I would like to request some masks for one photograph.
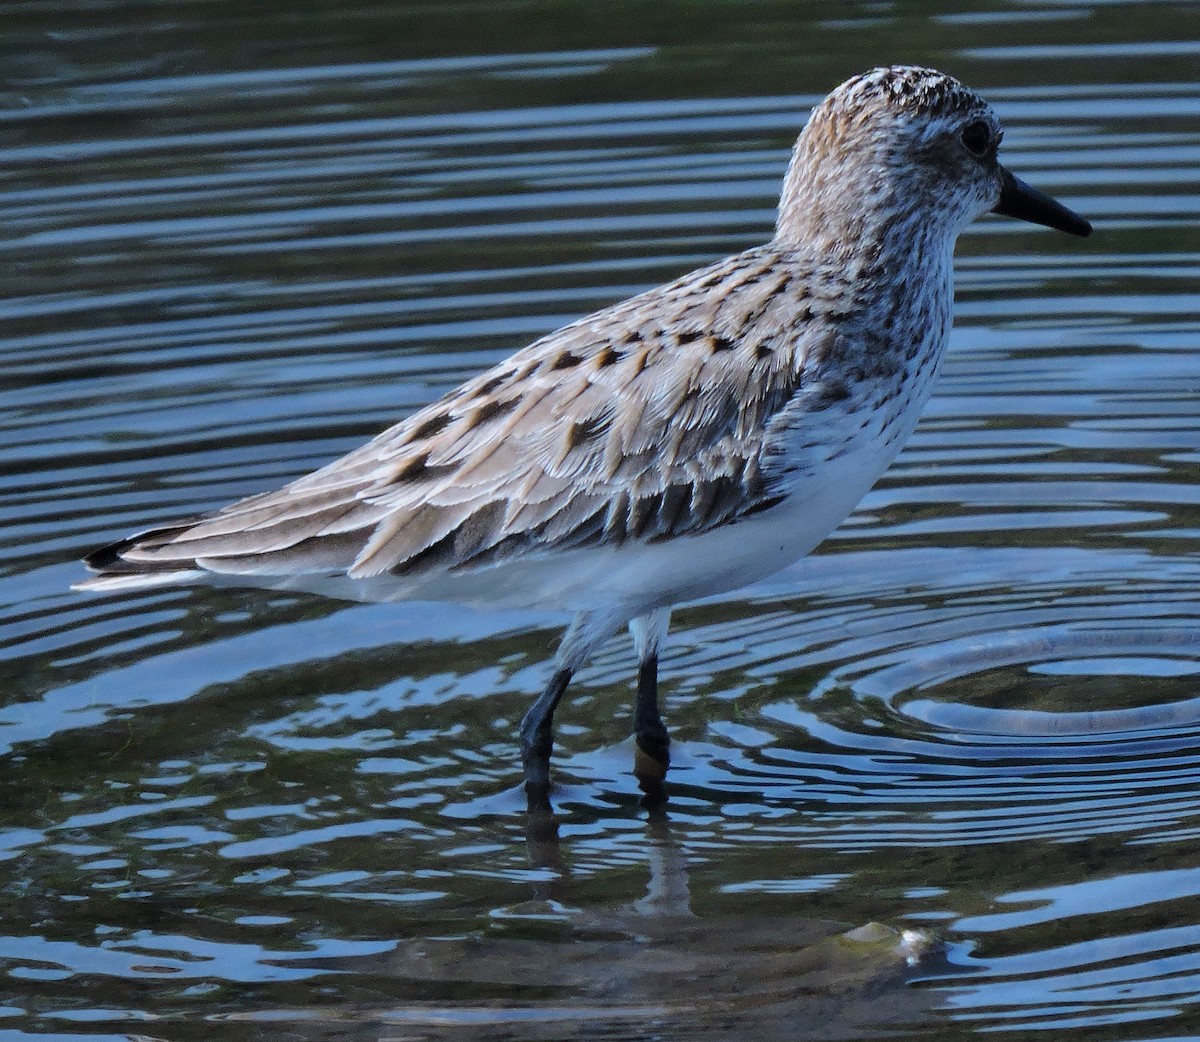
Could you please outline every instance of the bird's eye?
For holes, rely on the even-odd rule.
[[[991,134],[990,129],[984,121],[976,121],[966,125],[961,132],[961,138],[964,145],[972,154],[978,157],[982,157],[988,152],[991,141]]]

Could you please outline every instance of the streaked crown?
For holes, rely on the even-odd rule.
[[[932,69],[915,66],[896,65],[876,68],[851,78],[830,93],[822,106],[850,113],[855,110],[888,108],[931,115],[958,116],[991,116],[991,110],[981,97],[954,78]]]

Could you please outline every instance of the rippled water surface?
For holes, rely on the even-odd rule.
[[[4,274],[0,383],[0,1041],[34,1035],[123,1039],[664,1039],[1033,1036],[1086,1040],[1200,1038],[1200,331],[1198,7],[1189,3],[981,0],[977,3],[269,3],[262,0],[92,4],[9,0],[0,12],[0,245]],[[70,592],[81,552],[135,528],[214,507],[314,468],[555,325],[768,236],[787,150],[812,103],[852,71],[900,59],[942,66],[986,92],[1005,119],[1008,165],[1095,220],[1086,242],[996,218],[980,222],[959,243],[957,326],[939,390],[900,461],[819,553],[768,582],[679,610],[662,673],[675,757],[665,809],[646,809],[629,772],[630,647],[616,640],[579,677],[561,717],[555,828],[525,822],[513,728],[543,681],[561,618],[410,605],[360,606],[250,591],[183,589],[89,597]]]

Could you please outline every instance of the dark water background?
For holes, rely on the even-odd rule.
[[[893,1038],[1179,1039],[1200,1037],[1200,483],[1199,7],[1188,3],[1081,0],[873,3],[460,3],[8,0],[0,10],[0,256],[4,270],[0,365],[0,1039],[837,1039],[889,1032]],[[91,598],[69,592],[82,551],[140,526],[211,508],[314,468],[558,323],[767,237],[787,150],[812,103],[851,72],[901,59],[942,66],[987,93],[1007,123],[1006,162],[1096,221],[1090,241],[988,218],[959,243],[957,327],[940,389],[901,460],[818,555],[766,583],[678,611],[662,673],[676,756],[665,815],[647,813],[628,772],[631,651],[616,641],[580,677],[561,715],[557,835],[525,836],[513,727],[540,686],[561,619],[198,589]]]

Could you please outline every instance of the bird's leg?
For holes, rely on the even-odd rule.
[[[553,716],[571,678],[601,643],[620,628],[624,620],[619,613],[579,612],[565,632],[556,655],[556,669],[547,687],[523,717],[520,727],[521,745],[526,790],[530,811],[540,813],[549,810],[549,762],[553,744]]]
[[[553,744],[553,715],[570,681],[573,671],[566,668],[559,668],[552,677],[547,687],[523,717],[520,727],[522,756],[527,794],[531,801],[544,802],[549,790],[549,762]]]
[[[660,714],[658,702],[658,658],[656,650],[643,658],[639,664],[637,693],[635,705],[635,740],[639,752],[653,761],[663,774],[669,765],[669,734]]]
[[[645,791],[647,782],[659,788],[669,765],[669,735],[661,717],[658,702],[658,647],[669,625],[669,609],[660,609],[630,621],[630,626],[639,660],[638,679],[634,718],[635,746],[635,760],[634,771]]]

